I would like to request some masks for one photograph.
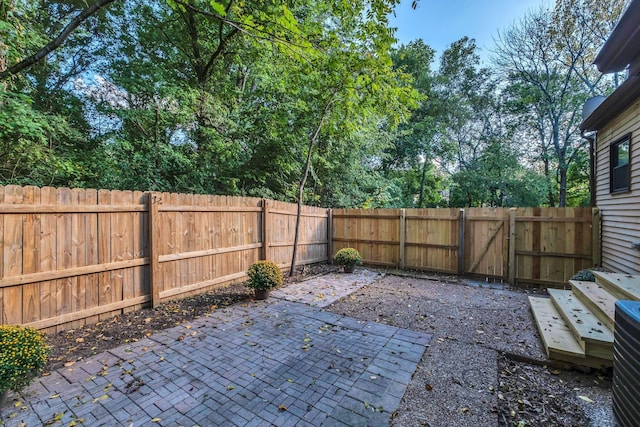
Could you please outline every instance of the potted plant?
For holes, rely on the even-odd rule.
[[[261,260],[252,264],[247,272],[249,279],[245,286],[255,290],[255,300],[263,300],[268,298],[271,289],[281,286],[283,283],[283,274],[281,270],[273,261]]]
[[[362,258],[360,254],[356,249],[352,248],[343,248],[338,250],[333,259],[335,263],[344,266],[344,273],[351,273],[354,271],[355,265],[358,265],[362,263]]]
[[[40,373],[46,364],[49,348],[45,342],[45,338],[43,333],[31,327],[24,327],[16,325],[0,325],[0,408],[5,404],[9,390],[17,392],[29,385],[32,380]]]

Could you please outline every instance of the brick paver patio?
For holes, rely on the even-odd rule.
[[[17,395],[2,411],[0,425],[11,426],[68,425],[151,426],[383,426],[388,424],[430,339],[430,335],[337,315],[303,303],[273,298],[263,302],[252,302],[217,311],[211,315],[173,328],[140,341],[114,349],[57,371],[35,383],[19,400]],[[315,290],[363,278],[334,274],[322,277],[323,285],[317,284]],[[296,285],[292,285],[279,292],[300,292]],[[299,285],[313,287],[313,280]]]

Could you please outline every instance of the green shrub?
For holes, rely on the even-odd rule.
[[[358,265],[362,263],[362,258],[360,254],[356,249],[352,248],[342,248],[336,253],[333,259],[335,263],[343,266],[354,265]]]
[[[593,271],[609,272],[609,270],[605,268],[601,267],[592,267],[594,268],[580,270],[572,276],[570,280],[595,282],[596,279]]]
[[[246,283],[246,287],[258,290],[269,290],[281,286],[283,283],[283,274],[281,270],[274,262],[263,260],[255,262],[251,265],[247,273],[249,277],[249,281]]]
[[[0,325],[0,393],[10,390],[19,391],[30,384],[33,378],[41,372],[46,363],[49,349],[45,342],[45,337],[41,332],[31,327]]]

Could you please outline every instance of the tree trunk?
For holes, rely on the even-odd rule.
[[[550,207],[554,207],[555,206],[555,202],[553,190],[551,183],[550,171],[549,160],[545,157],[544,156],[543,159],[544,170],[544,174],[549,186],[547,192],[548,203]]]
[[[418,208],[423,208],[424,198],[424,192],[426,177],[427,162],[425,157],[425,160],[423,164],[421,181],[420,188],[419,199],[418,204]]]
[[[562,165],[559,169],[559,196],[558,207],[566,207],[567,178],[567,167],[562,167]]]
[[[329,111],[329,109],[333,101],[333,95],[326,104],[320,120],[312,136],[309,141],[308,151],[303,174],[300,182],[298,186],[298,195],[296,221],[295,227],[293,251],[291,264],[289,274],[290,277],[294,275],[297,258],[297,254],[299,238],[299,231],[304,189],[311,165],[313,149]]]

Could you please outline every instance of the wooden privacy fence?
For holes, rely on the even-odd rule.
[[[150,303],[154,304],[244,279],[249,265],[259,259],[270,259],[284,268],[290,267],[297,205],[287,203],[251,198],[162,193],[7,186],[0,188],[0,319],[2,324],[26,324],[43,329],[63,329],[97,321]],[[304,206],[302,216],[298,265],[326,261],[328,257],[329,214],[325,209]]]
[[[292,254],[297,206],[293,204],[263,199],[185,194],[7,186],[0,188],[0,319],[2,324],[26,324],[43,329],[64,329],[98,321],[128,311],[245,279],[248,267],[256,260],[269,259],[288,269]],[[341,247],[352,246],[360,251],[366,264],[431,271],[550,286],[564,285],[575,271],[600,264],[599,211],[591,208],[423,209],[330,210],[304,206],[302,213],[297,265],[324,262]]]
[[[332,232],[334,247],[332,253],[343,247],[354,247],[361,252],[365,264],[474,276],[479,278],[548,286],[564,286],[577,270],[600,265],[600,217],[598,208],[468,208],[464,209],[334,209],[331,213],[333,220]]]

